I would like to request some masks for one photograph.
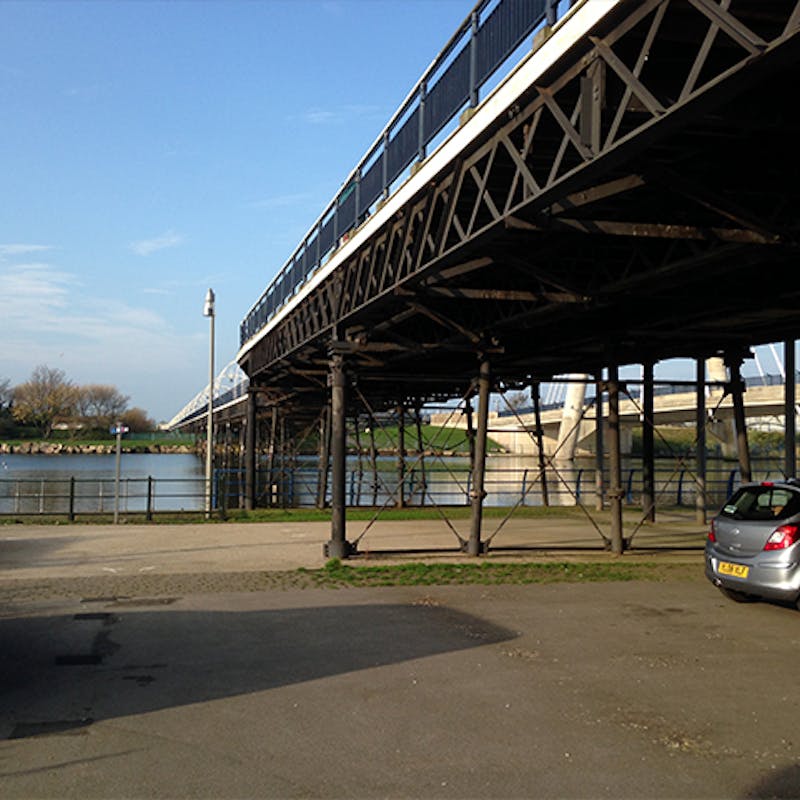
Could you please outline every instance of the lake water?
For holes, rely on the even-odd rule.
[[[74,512],[109,512],[114,510],[116,485],[116,456],[103,454],[89,455],[74,454],[42,455],[8,454],[0,456],[0,513],[47,513],[64,512],[69,506],[71,493]],[[120,458],[120,511],[144,511],[147,507],[149,491],[153,510],[196,510],[204,508],[204,462],[194,454],[122,454]]]
[[[0,514],[67,513],[70,506],[75,513],[112,512],[115,504],[115,455],[31,455],[14,454],[0,456]],[[204,506],[204,459],[192,454],[123,454],[121,458],[120,511],[146,511],[202,510]],[[424,463],[409,455],[403,485],[404,500],[409,505],[468,505],[473,486],[467,458],[426,459]],[[497,455],[487,458],[486,506],[542,505],[543,493],[536,459],[530,456]],[[346,499],[348,506],[394,506],[399,492],[395,458],[380,457],[376,474],[366,458],[350,457],[347,462]],[[316,457],[298,458],[293,469],[275,470],[269,480],[263,471],[259,474],[259,505],[271,495],[274,504],[313,506],[316,501],[319,477]],[[557,464],[547,472],[547,500],[554,505],[575,505],[576,498],[588,504],[594,503],[595,467],[593,459],[578,459],[573,463]],[[656,459],[656,505],[694,505],[693,460],[683,464],[678,459]],[[707,478],[710,508],[723,502],[738,476],[735,463],[709,459]],[[623,486],[628,502],[637,502],[641,491],[641,461],[629,459],[623,462]],[[217,471],[215,475],[215,500],[224,491],[229,508],[240,506],[242,488],[235,476]],[[779,478],[780,466],[775,460],[754,464],[755,479]]]

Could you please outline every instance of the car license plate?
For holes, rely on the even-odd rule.
[[[749,566],[726,562],[720,562],[719,567],[719,573],[739,578],[746,578],[749,573]]]

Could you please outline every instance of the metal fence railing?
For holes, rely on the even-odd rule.
[[[0,479],[0,517],[61,516],[70,518],[112,514],[116,507],[122,515],[142,515],[148,520],[161,513],[197,513],[205,510],[205,482],[203,478],[121,478],[117,499],[115,479],[62,477]],[[405,506],[463,506],[471,503],[472,476],[466,463],[447,470],[411,469],[403,476],[402,495]],[[317,504],[321,475],[316,467],[307,465],[259,471],[256,476],[257,507],[311,508]],[[492,468],[491,463],[485,476],[486,506],[544,505],[545,499],[538,468]],[[393,507],[401,495],[397,471],[383,469],[376,472],[351,466],[346,475],[346,499],[348,507]],[[548,468],[545,473],[547,501],[550,505],[594,504],[596,474],[594,468]],[[686,467],[656,469],[655,480],[656,505],[663,507],[695,507],[697,487],[693,469]],[[216,470],[212,483],[212,510],[222,512],[244,507],[245,475],[237,470]],[[737,467],[721,466],[706,472],[705,507],[715,511],[742,481]],[[641,505],[643,475],[640,467],[623,471],[624,502],[630,505]],[[754,468],[755,480],[781,479],[778,469]],[[608,488],[608,477],[604,476],[604,487]]]
[[[73,519],[78,516],[112,514],[116,510],[124,514],[144,514],[149,521],[158,512],[198,511],[204,509],[205,483],[203,478],[179,478],[157,479],[152,477],[120,479],[118,488],[114,478],[82,478],[62,476],[49,478],[24,478],[0,479],[0,515],[25,516],[58,515]]]
[[[240,328],[240,344],[244,344],[264,326],[338,245],[341,239],[364,220],[378,200],[389,195],[390,187],[413,161],[425,159],[428,146],[463,108],[477,106],[480,90],[517,49],[523,41],[539,27],[557,22],[560,8],[570,5],[562,0],[479,0],[470,14],[416,84],[362,159],[342,184],[342,188],[325,209],[242,322]]]

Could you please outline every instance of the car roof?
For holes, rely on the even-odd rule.
[[[768,487],[782,487],[789,488],[795,491],[800,491],[800,479],[792,477],[787,479],[756,481],[749,482],[741,484],[738,488],[741,489]]]

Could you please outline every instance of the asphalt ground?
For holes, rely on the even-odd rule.
[[[799,797],[798,698],[792,675],[800,638],[798,611],[777,604],[732,604],[702,577],[702,530],[689,522],[665,521],[620,560],[681,563],[680,579],[621,582],[323,589],[264,583],[263,575],[321,566],[328,525],[307,523],[179,526],[7,526],[0,531],[0,798],[259,798],[263,797],[378,798]],[[503,532],[506,548],[488,558],[531,560],[613,560],[599,548],[590,524],[574,520],[523,520]],[[393,522],[369,532],[374,548],[353,564],[468,558],[452,551],[453,541],[426,522]],[[422,553],[439,542],[442,551]]]

